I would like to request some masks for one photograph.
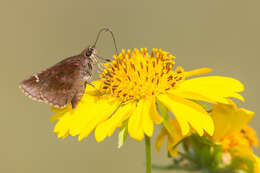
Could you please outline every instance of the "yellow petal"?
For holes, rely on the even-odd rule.
[[[103,122],[98,125],[95,131],[95,137],[98,142],[100,142],[106,138],[107,136],[111,136],[116,128],[119,127],[120,127],[121,123],[128,118],[131,113],[132,111],[133,113],[133,103],[129,103],[125,105],[120,107],[112,116],[111,118]]]
[[[59,120],[55,126],[54,131],[58,136],[58,138],[63,138],[67,136],[70,128],[70,124],[69,124],[72,118],[71,114],[69,112],[67,113]]]
[[[60,109],[62,108],[59,108],[51,107],[51,111],[54,112],[55,112],[55,114],[51,116],[50,121],[53,122],[60,119],[63,115],[66,115],[64,114],[72,109],[71,106],[72,105],[70,105],[66,106],[67,107]]]
[[[133,138],[137,140],[142,140],[144,137],[144,133],[142,125],[142,116],[144,105],[144,101],[142,98],[137,104],[135,109],[132,115],[130,116],[128,126],[129,135]]]
[[[163,143],[164,139],[166,136],[168,134],[166,129],[164,128],[162,128],[162,129],[156,140],[156,145],[155,143],[156,149],[158,152],[159,152]]]
[[[254,163],[255,163],[254,166],[254,171],[255,169],[254,173],[260,173],[260,158],[254,154],[253,153]]]
[[[235,98],[242,101],[243,103],[245,101],[244,97],[240,94],[238,93],[234,93],[232,94],[231,92],[230,97]]]
[[[151,110],[150,115],[151,113],[151,117],[156,124],[159,124],[163,122],[163,119],[158,112],[156,106],[155,101],[155,97],[152,101]]]
[[[183,136],[182,133],[181,128],[177,120],[170,119],[170,127],[173,132],[174,132],[173,135],[170,135],[164,126],[164,129],[163,127],[159,135],[156,140],[156,150],[159,151],[163,143],[163,141],[166,135],[168,136],[168,140],[167,147],[168,150],[172,157],[173,156],[177,156],[178,154],[177,148],[177,144],[187,136],[191,134],[191,133],[186,134],[188,135]]]
[[[111,136],[116,128],[121,126],[123,122],[129,118],[133,112],[135,108],[136,107],[135,102],[130,102],[128,103],[118,110],[113,116],[110,121],[111,121],[111,127],[108,132],[108,136]]]
[[[213,138],[216,140],[218,140],[226,135],[231,132],[240,130],[243,126],[247,125],[250,120],[251,120],[254,114],[254,113],[248,110],[241,108],[237,108],[235,104],[232,101],[231,104],[222,104],[220,103],[213,106],[213,111],[212,109],[211,115],[215,125],[215,132]]]
[[[87,95],[83,98],[85,99],[84,102],[82,101],[78,104],[76,109],[75,110],[71,110],[71,115],[72,113],[73,118],[70,123],[70,135],[75,136],[80,134],[86,126],[88,127],[90,122],[94,119],[95,119],[97,115],[95,109],[101,109],[97,107],[99,104],[95,104],[98,102],[102,102],[102,101],[101,97],[98,97]]]
[[[104,140],[107,136],[107,132],[109,128],[109,124],[105,123],[100,123],[102,124],[98,125],[95,131],[95,138],[97,142],[100,142]]]
[[[173,132],[173,136],[169,135],[168,136],[168,142],[167,146],[169,153],[170,151],[171,156],[178,156],[178,153],[176,145],[187,136],[188,136],[192,133],[188,133],[188,134],[184,136],[183,134],[182,136],[181,128],[177,121],[172,119],[170,119],[170,124],[171,128],[174,133]]]
[[[199,105],[191,101],[182,98],[172,94],[170,95],[160,95],[158,98],[173,114],[176,118],[181,128],[182,132],[183,135],[187,135],[190,131],[190,127],[189,125],[190,123],[191,127],[195,129],[199,135],[203,135],[204,131],[204,130],[210,134],[210,135],[213,134],[214,130],[214,126],[213,122],[211,118],[205,110]]]
[[[153,122],[151,118],[151,112],[152,104],[153,104],[150,100],[144,99],[143,108],[143,112],[141,116],[143,117],[142,123],[144,132],[147,136],[151,137],[153,133],[153,129],[154,127]]]
[[[218,103],[215,101],[217,100],[211,97],[212,98],[210,98],[206,96],[204,96],[200,94],[189,91],[183,91],[179,89],[175,89],[177,90],[172,90],[168,92],[171,94],[173,94],[178,96],[181,97],[194,100],[198,100],[207,102],[212,103]]]
[[[192,76],[206,74],[212,72],[212,69],[210,68],[199,68],[201,69],[196,69],[191,71],[187,71],[184,73],[186,77],[191,77]]]
[[[98,90],[101,86],[101,80],[95,80],[97,81],[93,81],[91,82],[93,86],[94,84],[95,88],[92,86],[88,84],[87,84],[85,89],[85,93],[84,95],[86,95],[86,94],[89,95],[97,95],[100,93],[97,92],[97,88]],[[84,96],[83,97],[84,99]]]
[[[89,104],[89,108],[86,112],[85,117],[87,113],[88,115],[89,113],[89,117],[85,118],[86,120],[81,127],[79,136],[79,140],[81,140],[89,135],[92,131],[97,125],[105,120],[110,117],[113,113],[118,107],[120,105],[121,101],[113,98],[102,96],[103,97],[102,99],[92,100],[91,104]],[[74,125],[81,124],[83,123],[81,122],[83,117],[79,118],[76,124]],[[83,110],[81,110],[81,115],[84,115],[82,114]],[[78,127],[74,126],[74,130],[75,129]]]
[[[227,77],[215,76],[210,76],[206,77],[200,77],[187,80],[186,80],[181,84],[177,90],[179,90],[179,92],[194,93],[194,94],[189,97],[188,93],[187,95],[186,93],[185,98],[187,98],[194,99],[194,95],[202,97],[200,98],[202,101],[202,98],[207,98],[208,100],[203,99],[203,101],[206,101],[213,100],[217,102],[226,103],[227,105],[228,101],[224,98],[232,97],[239,98],[237,99],[242,99],[241,97],[235,94],[235,93],[240,92],[244,90],[244,87],[242,83],[235,79]]]

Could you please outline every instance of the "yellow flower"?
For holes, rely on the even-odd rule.
[[[255,134],[255,131],[249,126],[243,126],[240,131],[236,131],[229,134],[225,136],[217,142],[220,142],[223,147],[223,148],[225,151],[229,151],[234,148],[232,147],[246,148],[250,148],[253,146],[258,146],[258,142],[257,138]]]
[[[212,111],[210,114],[214,122],[215,127],[215,131],[213,136],[209,137],[217,144],[221,145],[225,151],[222,154],[222,161],[224,165],[231,164],[232,160],[236,158],[245,158],[251,160],[254,165],[254,173],[260,173],[260,158],[256,156],[253,152],[252,147],[258,146],[258,139],[255,132],[248,124],[253,117],[255,113],[243,108],[237,108],[234,102],[228,99],[228,104],[218,103],[213,105]],[[162,145],[163,141],[166,136],[168,137],[168,143],[167,148],[169,152],[172,156],[178,156],[177,145],[181,140],[191,134],[188,134],[185,136],[181,133],[179,125],[176,120],[171,119],[170,124],[171,130],[174,131],[173,135],[168,134],[169,133],[164,126],[156,141],[156,149],[159,151]],[[242,168],[240,169],[248,170],[248,165],[241,162],[236,169]]]
[[[237,108],[237,107],[231,100],[229,105],[223,104],[217,104],[213,106],[213,109],[211,113],[215,126],[215,132],[213,136],[213,140],[220,143],[223,146],[224,150],[229,151],[233,149],[234,147],[251,149],[251,146],[256,146],[258,145],[258,141],[255,133],[253,129],[247,125],[252,118],[254,114],[254,113],[250,111],[243,108]]]
[[[68,135],[79,135],[79,140],[81,140],[89,135],[95,128],[95,137],[97,141],[101,141],[107,137],[112,135],[116,128],[121,127],[123,123],[127,121],[129,135],[136,140],[142,140],[145,134],[150,137],[153,135],[154,123],[158,124],[162,123],[163,119],[157,111],[156,106],[157,101],[163,104],[174,114],[183,135],[187,135],[193,128],[198,134],[203,135],[205,131],[212,135],[214,131],[214,125],[212,120],[206,111],[198,104],[190,100],[200,100],[212,103],[228,103],[226,98],[231,97],[237,98],[243,100],[243,97],[237,93],[243,91],[243,85],[238,81],[232,78],[216,76],[200,77],[186,80],[187,77],[198,75],[210,72],[208,68],[199,69],[189,72],[185,72],[182,67],[178,67],[172,70],[175,64],[173,60],[174,56],[162,50],[155,49],[149,54],[146,49],[135,49],[132,53],[129,49],[126,53],[124,49],[111,63],[107,63],[99,81],[93,82],[95,86],[102,94],[101,96],[92,86],[87,86],[84,95],[75,110],[69,106],[63,109],[55,109],[56,114],[51,118],[58,121],[54,130],[58,137],[64,138]]]
[[[248,124],[254,115],[254,112],[252,112],[243,108],[238,108],[230,99],[230,105],[222,104],[217,104],[213,106],[213,110],[211,114],[215,125],[215,132],[212,138],[217,143],[221,144],[226,153],[231,153],[232,158],[240,157],[244,157],[252,160],[254,164],[254,173],[260,173],[260,159],[254,154],[252,150],[252,146],[258,146],[258,139],[255,132]]]

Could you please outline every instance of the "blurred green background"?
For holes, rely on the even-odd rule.
[[[260,109],[258,99],[260,95],[258,90],[260,82],[259,77],[260,70],[259,65],[260,59],[259,55],[260,27],[259,19],[260,15],[260,0],[195,0],[185,1],[177,0],[149,1],[137,0],[125,1],[119,0],[97,1],[77,0],[79,1],[37,0],[1,0],[0,13],[1,25],[0,29],[1,87],[0,146],[0,172],[11,173],[48,173],[52,172],[59,173],[72,173],[123,172],[128,173],[145,171],[144,143],[129,139],[122,149],[117,149],[117,136],[115,135],[101,143],[97,143],[92,136],[79,143],[76,138],[69,137],[64,140],[57,139],[53,132],[54,123],[48,122],[51,115],[48,105],[37,103],[25,97],[18,87],[18,83],[27,77],[46,68],[67,57],[78,53],[94,42],[99,29],[103,27],[111,27],[117,39],[119,48],[132,48],[136,47],[159,48],[172,52],[177,56],[177,64],[183,66],[187,70],[203,67],[212,67],[215,74],[234,77],[242,81],[246,87],[244,94],[246,100],[245,107],[256,112],[252,125],[260,135],[259,114]],[[110,35],[104,33],[97,47],[100,56],[109,57],[114,53],[113,45]],[[166,158],[166,152],[157,153],[153,148],[153,163],[165,164],[170,161]],[[255,151],[260,155],[260,148]]]

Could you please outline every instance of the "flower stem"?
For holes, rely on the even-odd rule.
[[[145,142],[146,156],[146,173],[151,173],[151,144],[150,137],[149,137],[145,135]]]

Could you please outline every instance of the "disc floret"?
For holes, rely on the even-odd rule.
[[[101,75],[102,82],[102,86],[101,90],[114,96],[121,98],[125,101],[133,99],[134,100],[138,100],[145,97],[155,96],[159,94],[162,94],[171,89],[175,88],[185,79],[183,67],[177,67],[174,71],[172,70],[176,62],[172,60],[176,57],[160,49],[153,49],[150,55],[145,47],[140,49],[141,50],[135,49],[133,51],[127,50],[128,51],[123,50],[118,56],[114,56],[114,60],[110,63],[106,64],[106,68]]]

